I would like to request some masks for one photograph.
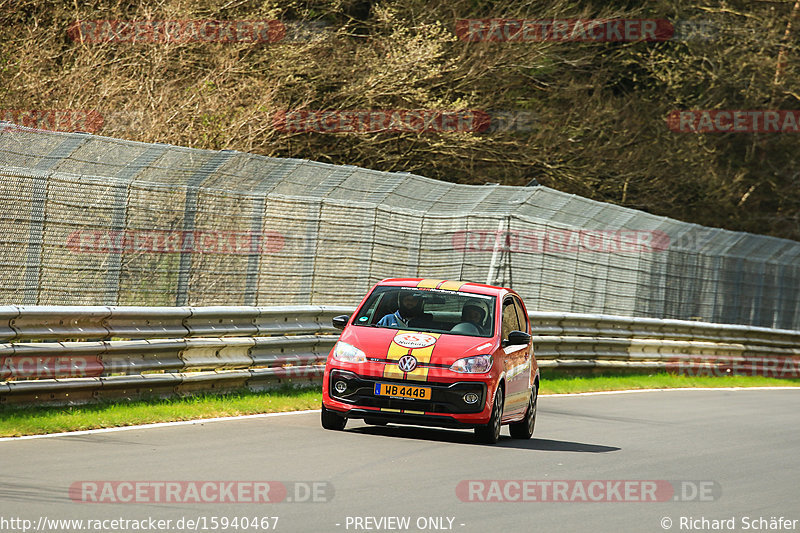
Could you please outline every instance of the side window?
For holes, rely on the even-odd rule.
[[[384,294],[380,294],[370,302],[365,307],[361,309],[361,314],[358,318],[356,323],[361,324],[367,323],[369,320],[369,323],[374,323],[382,317],[375,317],[377,308],[378,308],[381,301],[385,296],[385,292]]]
[[[517,314],[519,320],[520,326],[518,330],[526,333],[530,333],[529,321],[523,309],[521,302],[515,297],[514,300],[514,304]]]
[[[375,303],[370,306],[370,324],[375,324],[386,315],[395,312],[397,309],[397,291],[391,290],[386,290],[379,295]]]
[[[513,299],[509,297],[503,301],[502,321],[501,338],[506,340],[510,331],[519,329],[519,324]]]

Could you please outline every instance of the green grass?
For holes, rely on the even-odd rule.
[[[265,393],[256,393],[247,391],[224,395],[203,395],[181,398],[100,404],[66,407],[30,407],[0,406],[0,437],[42,434],[163,422],[311,409],[320,408],[321,388],[297,390],[283,390]],[[781,379],[741,376],[720,377],[675,375],[671,374],[633,375],[620,375],[608,374],[590,375],[556,371],[544,371],[542,378],[541,394],[551,394],[648,388],[786,386],[800,386],[800,379]]]
[[[321,388],[285,390],[266,393],[240,392],[224,395],[201,395],[181,398],[61,407],[25,407],[5,406],[0,409],[0,437],[42,434],[173,421],[187,420],[312,409],[318,409],[321,401]]]
[[[609,374],[588,375],[554,371],[542,373],[540,393],[545,394],[556,394],[633,389],[688,388],[749,387],[776,386],[800,386],[800,379],[783,379],[754,376],[691,376],[666,373],[621,375]]]

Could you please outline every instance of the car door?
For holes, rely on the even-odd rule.
[[[529,390],[533,383],[532,373],[533,371],[533,346],[531,342],[523,353],[523,363],[524,367],[521,378],[524,384],[524,396],[521,401],[526,402]],[[514,301],[518,319],[520,323],[520,331],[531,334],[530,320],[524,307],[520,299],[515,296]]]
[[[503,345],[504,368],[506,373],[506,399],[504,413],[504,417],[518,417],[527,406],[530,365],[528,345]],[[523,316],[522,322],[518,315],[518,311],[521,307],[514,296],[508,295],[503,300],[501,335],[501,340],[506,341],[510,332],[516,330],[527,332],[527,322]]]

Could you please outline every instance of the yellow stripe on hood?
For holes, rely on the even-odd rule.
[[[409,354],[413,355],[419,363],[429,363],[431,359],[433,350],[436,344],[421,348],[406,348],[392,342],[387,352],[387,359],[394,361],[383,366],[384,370],[383,377],[394,379],[405,379],[417,381],[426,381],[428,376],[428,367],[418,367],[413,371],[409,373],[405,373],[398,368],[397,361],[403,356]],[[397,332],[396,336],[409,333],[421,333],[412,331],[401,330]],[[437,333],[425,333],[425,335],[429,335],[438,339],[441,335]]]

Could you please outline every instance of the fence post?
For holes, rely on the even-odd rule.
[[[181,241],[180,262],[176,298],[176,306],[183,306],[187,305],[189,281],[190,276],[194,242],[195,220],[197,212],[197,202],[200,185],[207,178],[232,156],[235,152],[228,150],[224,150],[213,154],[190,178],[186,186],[186,195],[184,213],[183,233]],[[186,245],[187,239],[190,239],[191,245],[188,250]]]
[[[49,170],[56,166],[69,157],[90,138],[88,134],[76,134],[67,136],[53,149],[36,163],[32,168],[42,173],[33,178],[30,213],[29,234],[24,277],[24,290],[23,305],[34,305],[39,302],[42,261],[42,252],[44,229],[49,182]]]

